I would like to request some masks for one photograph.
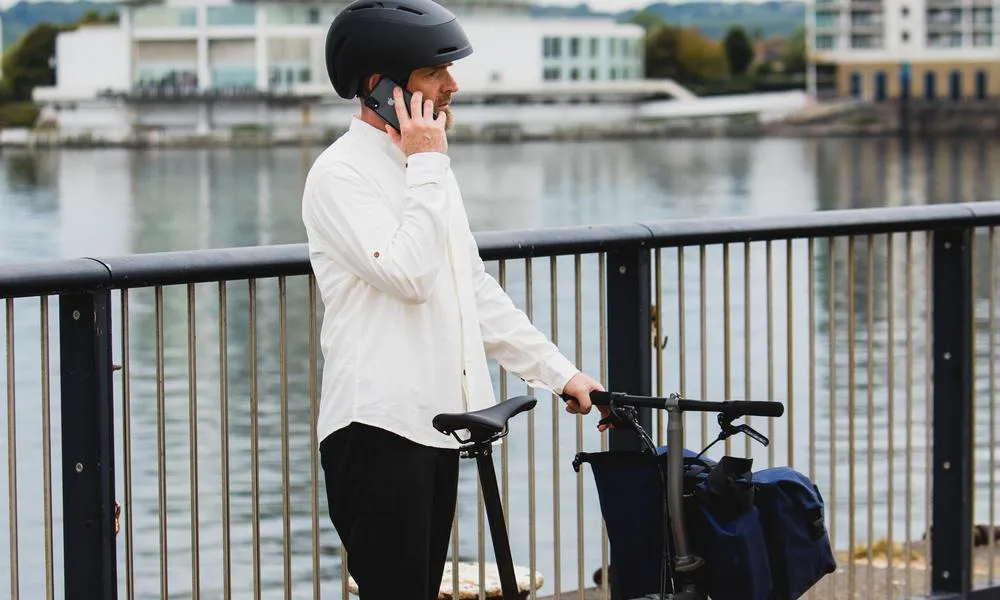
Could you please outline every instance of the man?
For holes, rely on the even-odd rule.
[[[437,599],[447,553],[457,494],[458,465],[457,442],[432,428],[435,414],[480,409],[496,403],[486,359],[490,356],[530,384],[570,396],[567,412],[589,414],[589,392],[603,387],[576,368],[533,326],[483,267],[450,163],[445,131],[451,122],[450,98],[459,89],[448,67],[473,51],[454,15],[431,0],[363,1],[348,5],[331,24],[326,43],[328,74],[337,93],[345,99],[362,98],[360,114],[352,119],[349,130],[320,154],[308,173],[303,195],[302,215],[307,233],[311,261],[325,307],[320,344],[325,357],[318,431],[331,519],[342,540],[362,600]],[[398,132],[364,104],[364,99],[383,75],[413,92],[408,113],[400,88],[394,91],[394,108],[401,125]]]

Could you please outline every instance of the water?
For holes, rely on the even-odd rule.
[[[749,375],[751,397],[793,398],[794,411],[771,427],[758,418],[753,424],[773,439],[771,450],[753,449],[755,460],[784,464],[791,450],[796,468],[809,469],[810,436],[816,441],[815,476],[829,504],[837,547],[847,547],[853,494],[856,544],[883,535],[890,520],[897,538],[924,532],[924,416],[923,241],[915,237],[912,289],[905,293],[904,239],[898,237],[890,266],[880,239],[873,258],[873,355],[868,355],[868,265],[864,238],[855,245],[855,386],[847,380],[847,247],[843,241],[831,257],[824,240],[815,245],[816,430],[810,435],[806,243],[794,244],[791,282],[786,284],[785,245],[772,245],[772,315],[767,315],[766,247],[752,246],[749,325],[744,323],[743,245],[730,251],[730,391],[741,398]],[[451,153],[474,231],[740,215],[774,215],[844,208],[1000,199],[1000,173],[988,168],[1000,153],[1000,142],[941,140],[903,145],[896,140],[703,140],[549,143],[503,146],[453,145]],[[78,257],[303,242],[298,200],[306,170],[320,148],[262,150],[73,150],[33,153],[10,150],[0,156],[0,255],[5,260]],[[260,446],[261,571],[266,598],[282,586],[283,514],[290,514],[294,597],[311,597],[311,506],[307,291],[304,280],[288,281],[288,416],[291,505],[283,509],[277,292],[273,281],[260,281],[257,292]],[[559,507],[563,591],[577,588],[576,477],[569,465],[576,447],[575,423],[544,400],[534,414],[535,481],[529,481],[527,416],[516,423],[510,437],[511,539],[517,564],[527,565],[532,536],[548,594],[555,584],[553,510]],[[155,306],[152,290],[137,290],[129,294],[133,491],[130,514],[135,519],[135,584],[138,597],[160,597]],[[166,289],[163,320],[166,484],[170,596],[188,597],[191,581],[186,290]],[[15,302],[20,585],[22,594],[38,597],[44,584],[38,301]],[[205,597],[218,597],[221,589],[221,481],[217,286],[196,288],[200,581]],[[239,598],[252,591],[253,563],[251,517],[248,292],[245,282],[227,290],[232,582]],[[720,398],[725,390],[721,248],[706,250],[706,341],[700,340],[698,249],[685,251],[685,384],[690,395]],[[663,253],[664,390],[680,386],[677,257],[673,250]],[[598,374],[596,260],[583,260],[583,368]],[[475,559],[478,547],[474,464],[463,464],[459,514],[460,556]],[[571,358],[575,355],[573,261],[568,257],[558,261],[559,343]],[[336,536],[329,524],[321,491],[318,504],[323,595],[336,597],[340,588]],[[599,508],[584,466],[585,582],[600,564]],[[52,377],[56,590],[61,583],[58,377]],[[977,523],[989,519],[988,421],[978,412]],[[533,261],[533,316],[540,329],[550,333],[549,262]],[[508,288],[517,305],[525,307],[524,265],[517,261],[506,272]],[[906,385],[906,297],[913,301],[913,384]],[[857,472],[848,471],[849,390],[854,389]],[[981,408],[990,399],[985,335],[976,369]],[[7,469],[0,469],[0,545],[8,545]],[[895,277],[895,342],[887,344],[887,273]],[[888,431],[895,437],[893,517],[887,511]],[[888,422],[887,352],[896,358],[893,420]],[[829,374],[830,291],[834,292],[836,374]],[[52,369],[58,370],[57,302],[50,302]],[[701,419],[688,419],[690,447],[703,445]],[[590,417],[581,437],[584,450],[600,448]],[[987,288],[979,284],[979,326],[985,330]],[[9,588],[9,559],[0,559],[0,590]],[[908,434],[914,439],[910,479],[903,458]],[[552,464],[553,415],[559,426],[559,457]],[[124,390],[116,377],[116,407],[120,422]],[[118,546],[122,586],[124,582],[124,530]],[[877,469],[868,483],[869,444]],[[536,511],[537,530],[528,531],[530,510]],[[118,470],[118,498],[124,500],[122,469]],[[553,499],[553,472],[559,475],[558,501]],[[7,433],[0,440],[0,456],[7,457]],[[734,438],[731,449],[742,452],[744,439]],[[511,376],[510,393],[525,389]],[[985,282],[985,259],[976,268]],[[525,498],[534,485],[534,508]]]

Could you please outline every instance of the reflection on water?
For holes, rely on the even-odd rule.
[[[681,389],[693,397],[776,398],[789,404],[785,418],[751,423],[773,440],[769,449],[733,437],[729,451],[754,455],[756,465],[790,464],[814,475],[827,501],[837,547],[886,535],[918,537],[925,531],[927,243],[923,235],[895,235],[890,260],[885,236],[866,239],[827,241],[760,244],[730,246],[728,287],[722,247],[684,249],[682,282],[676,250],[662,251],[663,392]],[[257,282],[254,338],[250,336],[250,287],[245,281],[226,285],[225,363],[219,353],[220,302],[217,284],[197,285],[193,329],[189,329],[186,288],[165,289],[160,317],[152,289],[129,292],[129,405],[131,416],[131,500],[125,508],[133,525],[134,583],[139,598],[160,598],[163,566],[168,597],[188,597],[193,580],[189,360],[189,334],[194,336],[199,582],[206,597],[219,597],[223,586],[223,420],[220,380],[224,365],[227,397],[230,585],[239,598],[251,593],[256,572],[266,593],[282,586],[287,539],[295,597],[311,597],[313,511],[308,289],[305,278],[292,278],[287,285],[286,350],[283,363],[277,282]],[[987,200],[998,197],[1000,176],[988,169],[1000,143],[981,141],[840,140],[723,140],[551,143],[502,146],[454,145],[452,154],[474,230],[734,215],[766,215],[855,207]],[[0,255],[8,260],[302,242],[299,196],[305,171],[319,148],[270,150],[10,152],[0,157]],[[586,467],[580,475],[584,490],[584,556],[577,555],[576,475],[569,466],[578,443],[575,422],[546,398],[532,415],[515,422],[509,440],[512,545],[518,565],[535,561],[551,594],[556,584],[554,510],[559,509],[561,589],[575,590],[580,562],[587,582],[600,563],[600,513]],[[38,301],[14,302],[19,577],[22,595],[36,596],[44,589],[44,561]],[[985,232],[976,238],[977,356],[977,521],[985,521],[992,501],[988,442],[997,438],[986,414],[996,384],[990,380],[990,330],[991,242]],[[597,259],[586,256],[581,262],[580,363],[586,371],[601,373]],[[557,260],[558,342],[569,356],[577,354],[575,275],[572,256]],[[463,463],[459,511],[459,555],[473,559],[478,553],[475,468]],[[340,594],[338,546],[321,489],[316,502],[324,596]],[[539,327],[552,335],[550,260],[532,261],[531,313]],[[52,405],[56,586],[61,582],[58,392]],[[524,263],[517,261],[505,269],[506,286],[517,304],[527,309]],[[700,448],[716,434],[712,421],[690,416],[688,446]],[[8,546],[7,469],[0,469],[0,545]],[[578,444],[592,451],[601,443],[588,416]],[[115,362],[122,362],[120,302],[115,294]],[[118,498],[125,498],[124,443],[119,430]],[[56,319],[49,330],[53,372],[59,374]],[[121,424],[127,390],[116,377],[116,410]],[[0,590],[9,588],[10,558],[0,558]],[[119,541],[120,574],[125,593],[125,530]],[[160,519],[166,521],[166,561],[161,565]],[[529,465],[528,425],[533,425],[535,465]],[[509,394],[524,392],[523,383],[510,376]],[[162,390],[158,390],[158,348],[162,346]],[[8,457],[7,434],[0,436],[0,457]],[[158,424],[160,401],[167,417]]]

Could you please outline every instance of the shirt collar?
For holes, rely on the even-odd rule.
[[[366,122],[357,116],[353,116],[348,130],[353,134],[358,136],[368,142],[373,143],[385,152],[396,162],[401,166],[406,166],[406,156],[393,142],[384,130],[380,130]]]

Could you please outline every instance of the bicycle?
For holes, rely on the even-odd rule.
[[[781,417],[785,408],[778,402],[743,401],[706,401],[685,399],[676,394],[666,397],[639,396],[616,392],[591,392],[592,405],[609,407],[611,415],[601,422],[610,421],[616,428],[630,427],[641,439],[640,455],[657,464],[663,491],[663,545],[658,593],[628,597],[632,600],[648,599],[673,600],[703,600],[708,596],[703,571],[705,560],[691,551],[684,501],[695,496],[691,485],[713,478],[712,485],[718,487],[723,479],[731,485],[742,476],[750,486],[749,459],[730,459],[714,463],[700,458],[712,445],[737,433],[744,433],[766,446],[770,440],[746,424],[734,425],[733,421],[744,416]],[[537,399],[527,396],[515,396],[486,409],[461,413],[445,413],[434,416],[433,425],[438,431],[459,441],[461,457],[476,459],[500,579],[503,600],[513,600],[520,597],[514,574],[512,556],[492,456],[492,445],[508,434],[510,419],[535,407]],[[666,452],[666,466],[660,465],[660,454],[648,434],[638,422],[636,408],[654,408],[668,411],[667,448],[684,448],[683,412],[716,412],[721,430],[716,440],[696,456],[685,456],[683,452]],[[816,538],[820,551],[808,572],[789,584],[775,585],[774,597],[767,591],[767,598],[796,598],[825,574],[834,571],[833,557],[821,547],[828,542],[822,520],[822,500],[816,489],[820,507],[818,518],[811,511],[806,520],[812,519],[809,536]],[[578,453],[573,462],[574,470],[589,459],[587,453]],[[458,431],[469,431],[467,438],[459,438]],[[606,520],[608,516],[602,501],[602,511]],[[665,592],[669,581],[672,593]]]

